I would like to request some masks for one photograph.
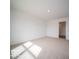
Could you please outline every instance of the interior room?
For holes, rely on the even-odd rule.
[[[69,59],[69,0],[10,0],[10,58],[13,59]]]
[[[66,36],[66,22],[59,22],[59,38],[64,38],[65,40]]]

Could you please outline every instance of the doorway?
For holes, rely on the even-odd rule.
[[[65,21],[63,22],[59,22],[59,38],[63,38],[66,39],[66,22]]]

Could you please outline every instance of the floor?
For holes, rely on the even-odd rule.
[[[11,51],[12,56],[11,54],[11,59],[69,59],[69,41],[64,39],[60,39],[54,38],[47,37],[38,39],[30,41],[29,41],[20,45],[15,48],[14,47]]]

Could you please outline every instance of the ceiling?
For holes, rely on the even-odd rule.
[[[21,11],[27,12],[32,15],[33,15],[42,19],[55,19],[63,17],[68,17],[69,15],[69,0],[11,0],[11,11],[12,9],[23,10]],[[48,11],[49,11],[49,12],[48,13]]]

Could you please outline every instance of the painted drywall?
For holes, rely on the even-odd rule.
[[[58,22],[54,20],[53,20],[48,20],[47,29],[47,36],[51,37],[55,37],[58,38],[58,32],[59,34],[58,27],[59,29]]]
[[[10,26],[11,30],[11,34],[10,37],[11,41],[10,39],[11,43],[10,41],[11,45],[16,44],[30,40],[36,39],[42,37],[47,36],[51,37],[55,37],[58,38],[59,36],[59,22],[66,21],[66,39],[69,39],[69,24],[68,20],[69,22],[68,17],[58,19],[54,20],[46,20],[40,19],[37,17],[32,16],[34,15],[29,15],[29,14],[22,11],[15,10],[11,10],[11,14],[10,19],[11,17],[10,21],[11,19],[11,26],[10,24],[11,28]]]
[[[67,17],[66,24],[66,39],[69,40],[69,21]]]
[[[15,8],[19,10],[24,10],[22,11],[28,12],[34,15],[42,18],[43,19],[48,19],[46,20],[51,19],[56,19],[62,17],[70,15],[69,14],[69,0],[10,0],[11,2],[10,1],[11,7],[11,8]],[[48,8],[51,12],[50,13],[46,12],[48,11]]]
[[[58,38],[59,38],[59,22],[67,21],[66,22],[66,38],[68,41],[69,37],[69,21],[68,17],[66,17],[62,18],[53,20],[48,20],[47,27],[47,36]]]
[[[32,16],[22,11],[12,10],[11,11],[11,38],[10,42],[11,40],[11,45],[16,44],[30,40],[31,40],[42,37],[46,36],[46,21],[45,20],[41,20],[38,18]]]

